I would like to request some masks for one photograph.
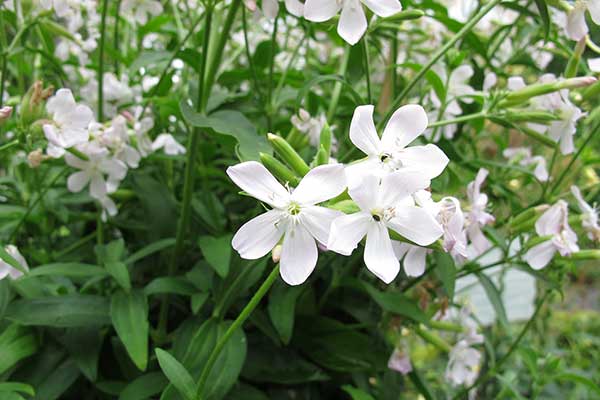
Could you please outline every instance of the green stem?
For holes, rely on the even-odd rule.
[[[269,67],[268,84],[266,107],[266,113],[267,119],[268,131],[271,132],[272,128],[272,111],[273,107],[272,103],[273,93],[274,63],[275,65],[276,48],[277,44],[276,39],[278,29],[279,15],[277,15],[275,19],[271,41],[270,63]]]
[[[452,124],[456,124],[473,120],[477,119],[486,118],[487,114],[484,112],[479,112],[481,113],[472,114],[453,119],[438,121],[429,124],[427,128],[433,128]]]
[[[392,41],[392,50],[391,48],[392,59],[390,63],[391,65],[391,98],[395,98],[397,94],[397,70],[396,65],[398,57],[398,35],[396,32]]]
[[[210,373],[220,353],[231,337],[243,324],[249,317],[254,310],[258,305],[262,299],[267,293],[279,275],[279,264],[277,264],[263,283],[248,303],[218,342],[209,357],[209,358],[204,367],[197,385],[197,400],[203,400],[203,390]]]
[[[362,41],[363,58],[365,71],[365,75],[367,88],[367,94],[368,104],[372,104],[373,101],[370,74],[371,69],[370,66],[370,62],[368,48],[368,36],[369,35],[365,34]]]
[[[406,97],[415,86],[426,74],[433,65],[439,60],[460,40],[469,33],[474,26],[493,8],[503,0],[492,0],[487,4],[465,24],[459,32],[434,54],[430,61],[424,66],[398,96],[394,101],[392,106],[386,115],[381,121],[380,125],[383,126]]]
[[[4,53],[2,56],[2,62],[0,80],[0,107],[1,105],[4,93],[7,70],[8,53]],[[0,44],[5,49],[7,44],[6,41],[6,33],[4,25],[4,15],[0,7]]]
[[[245,51],[248,63],[249,68],[251,72],[255,90],[260,98],[262,99],[262,91],[261,91],[256,71],[251,53],[249,46],[248,33],[247,29],[246,8],[242,6],[242,26],[244,38],[245,46]]]
[[[341,94],[342,88],[342,82],[336,82],[332,95],[332,99],[330,105],[327,115],[327,120],[330,124],[333,119],[335,115]],[[346,45],[345,53],[341,61],[340,68],[338,73],[342,78],[345,77],[347,70],[350,56],[351,48],[349,45]]]
[[[108,0],[103,0],[103,6],[101,19],[99,48],[98,65],[97,77],[98,85],[98,92],[97,96],[98,100],[97,118],[100,123],[103,119],[103,85],[104,63],[104,53],[106,30],[106,21],[108,10]]]
[[[199,144],[200,132],[198,128],[194,128],[189,137],[187,148],[187,157],[184,180],[182,207],[177,230],[175,247],[172,253],[167,272],[168,276],[172,276],[176,273],[179,259],[182,252],[185,238],[191,217],[191,202],[195,184],[195,166],[199,151]],[[204,91],[205,76],[207,64],[207,54],[211,28],[213,8],[209,6],[206,10],[204,31],[202,61],[198,79],[198,92],[196,102],[196,110],[204,115],[205,110]],[[159,314],[158,335],[161,339],[166,336],[169,301],[168,296],[164,296],[162,300]]]
[[[15,146],[19,144],[19,140],[16,139],[12,141],[5,144],[1,146],[0,147],[0,152]]]
[[[116,5],[115,17],[114,36],[113,48],[117,54],[120,54],[119,50],[120,46],[119,37],[120,16],[121,0],[117,0]],[[114,66],[115,74],[119,77],[120,72],[120,68],[119,61],[118,57],[115,57],[114,62]]]

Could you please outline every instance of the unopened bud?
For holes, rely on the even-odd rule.
[[[270,133],[266,136],[268,140],[275,151],[281,158],[284,161],[299,175],[302,177],[310,171],[310,167],[306,163],[288,142],[283,138],[277,135]]]
[[[280,260],[282,252],[282,245],[279,244],[275,246],[272,251],[272,259],[274,263],[278,263]]]
[[[524,88],[508,94],[505,100],[501,101],[499,105],[501,107],[507,107],[526,102],[531,98],[548,94],[566,89],[568,90],[586,87],[593,84],[598,80],[594,77],[588,76],[586,77],[577,77],[549,83],[541,83],[527,86]]]
[[[5,106],[1,108],[0,109],[0,125],[2,125],[5,121],[9,119],[12,114],[13,110],[13,108],[9,106]]]
[[[300,180],[295,174],[295,173],[282,163],[271,155],[264,153],[260,153],[260,159],[263,165],[275,176],[282,181],[288,183],[295,188],[299,184]]]
[[[24,125],[28,125],[45,116],[45,102],[53,93],[53,87],[43,88],[43,81],[36,81],[24,96],[21,103],[20,112],[21,121]]]
[[[46,158],[40,148],[29,153],[27,157],[30,167],[35,168],[39,167],[41,164]]]

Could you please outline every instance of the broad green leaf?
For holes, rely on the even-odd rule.
[[[72,294],[70,295],[49,297],[34,299],[24,299],[15,301],[8,306],[6,313],[5,318],[23,325],[36,326],[67,327],[76,327],[93,325],[96,326],[110,324],[109,305],[107,299],[101,296]]]
[[[2,333],[0,336],[0,354],[2,355],[0,358],[0,375],[15,365],[19,361],[32,355],[37,351],[38,347],[37,340],[34,333],[28,328],[27,328],[14,324],[8,326]]]
[[[180,110],[185,120],[194,127],[203,128],[209,128],[219,134],[231,136],[238,140],[240,157],[243,161],[252,160],[259,160],[259,153],[269,153],[273,152],[264,135],[259,135],[254,126],[241,112],[232,110],[226,110],[218,111],[208,116],[204,116],[196,112],[189,106],[187,102],[183,101],[180,104]]]
[[[478,272],[476,275],[483,287],[496,313],[496,315],[502,325],[506,327],[508,326],[508,321],[501,295],[499,291],[496,286],[488,276],[484,273]]]
[[[60,365],[50,373],[42,383],[36,386],[36,392],[35,400],[54,400],[59,399],[66,390],[76,381],[79,376],[79,369],[73,360],[67,360]]]
[[[168,379],[160,372],[153,372],[139,377],[127,385],[120,394],[119,400],[145,400],[160,393],[165,388],[168,383]]]
[[[183,365],[167,352],[159,348],[158,347],[155,351],[160,366],[164,374],[178,391],[183,395],[186,400],[195,400],[196,396],[196,385],[192,377]]]
[[[35,391],[33,387],[29,385],[24,383],[14,382],[4,382],[0,384],[0,392],[20,392],[31,396],[35,396]]]
[[[177,277],[161,277],[155,279],[144,288],[144,293],[148,296],[158,294],[176,294],[186,296],[190,296],[198,292],[195,286],[185,278]]]
[[[113,325],[119,337],[123,343],[129,355],[137,367],[143,371],[146,369],[148,360],[148,335],[149,331],[148,314],[148,306],[146,297],[144,293],[140,291],[133,291],[129,293],[119,291],[112,295],[110,311]]]
[[[414,368],[408,375],[410,379],[421,395],[427,400],[433,400],[437,398],[433,394],[426,381],[422,377],[420,373]]]
[[[600,396],[600,387],[592,380],[584,376],[575,373],[569,372],[565,372],[559,374],[554,377],[554,379],[559,380],[564,380],[583,385],[584,386],[591,391],[597,396]]]
[[[269,297],[268,312],[272,322],[281,339],[284,344],[288,344],[291,338],[293,332],[295,315],[295,307],[297,298],[302,292],[302,287],[290,287],[284,284],[279,283],[271,289]]]
[[[10,285],[7,279],[3,279],[5,280],[0,280],[0,321],[3,317],[6,309],[9,303],[10,299]]]
[[[64,334],[56,336],[58,340],[66,348],[69,354],[76,363],[81,371],[90,381],[95,382],[97,378],[98,364],[100,353],[105,332],[99,329],[95,326],[90,326],[86,327],[70,328],[64,330]]]
[[[198,239],[198,243],[206,260],[209,264],[217,273],[221,278],[225,278],[229,272],[229,269],[232,251],[231,244],[232,235],[230,234],[220,237],[202,236]]]
[[[456,278],[456,269],[455,264],[453,258],[449,254],[444,252],[439,251],[435,253],[436,265],[435,273],[441,281],[448,298],[452,301],[454,297]]]
[[[348,393],[353,400],[375,400],[370,394],[363,391],[359,389],[349,385],[345,385],[341,387],[346,393]]]
[[[381,292],[366,283],[364,286],[369,294],[378,305],[386,311],[389,312],[404,316],[414,321],[425,324],[429,324],[429,319],[425,313],[420,309],[416,301],[410,299],[400,292],[386,291],[388,292]]]
[[[144,247],[133,254],[127,258],[124,262],[128,265],[132,264],[140,260],[153,254],[161,251],[167,248],[174,246],[176,240],[174,238],[165,239],[159,240]]]
[[[111,261],[105,263],[106,270],[125,291],[129,291],[131,289],[131,285],[129,273],[126,264],[120,261]]]
[[[75,278],[84,278],[98,276],[103,276],[107,274],[105,270],[101,267],[94,265],[78,263],[54,263],[40,266],[32,269],[28,276],[32,277],[39,276],[63,276]]]
[[[207,301],[209,297],[209,293],[204,292],[206,293],[197,293],[192,295],[191,298],[191,308],[193,313],[197,315],[198,312],[206,302]]]

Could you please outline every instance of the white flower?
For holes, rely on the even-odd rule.
[[[350,255],[365,235],[367,236],[364,254],[364,261],[369,270],[386,283],[390,283],[399,274],[399,262],[394,252],[388,229],[391,229],[417,245],[428,246],[437,240],[443,233],[442,228],[426,209],[415,206],[412,194],[429,186],[429,181],[423,178],[420,173],[413,171],[399,171],[380,178],[373,175],[366,176],[363,181],[349,188],[349,194],[362,210],[354,214],[339,216],[332,224],[327,248],[344,255]]]
[[[71,92],[69,89],[60,89],[53,97],[48,100],[46,108],[52,119],[52,123],[43,124],[43,130],[46,137],[49,142],[48,150],[48,154],[54,157],[59,157],[63,155],[65,149],[86,142],[89,138],[88,126],[93,120],[93,113],[91,109],[84,105],[78,105],[75,101]]]
[[[588,34],[588,27],[586,23],[585,14],[586,10],[590,12],[592,20],[595,24],[600,24],[600,0],[577,0],[572,9],[568,12],[565,29],[568,37],[573,40],[580,40]]]
[[[600,228],[598,214],[597,210],[586,202],[583,197],[578,187],[572,185],[571,191],[578,203],[580,210],[582,213],[582,225],[584,229],[588,232],[588,237],[593,240],[600,242]]]
[[[449,353],[449,362],[446,371],[446,379],[454,385],[472,385],[479,374],[480,362],[482,357],[480,352],[472,347],[472,345],[483,342],[483,337],[471,331],[464,339],[459,340]]]
[[[147,24],[149,16],[153,17],[158,15],[162,13],[163,8],[159,0],[123,0],[121,6],[121,12],[125,15],[133,17],[136,22],[142,25]]]
[[[262,9],[265,16],[270,19],[275,19],[279,12],[279,2],[283,0],[263,0],[262,5]],[[293,15],[297,17],[302,17],[304,10],[304,4],[298,0],[285,0],[285,4],[288,11]],[[253,7],[255,10],[256,5],[254,2]],[[250,9],[252,10],[252,5],[250,5]]]
[[[123,116],[119,115],[112,120],[110,125],[106,128],[99,124],[91,126],[97,130],[91,129],[91,134],[100,145],[111,150],[115,157],[117,159],[125,163],[130,168],[138,168],[141,157],[140,153],[135,148],[129,144],[129,138],[127,125],[127,121]]]
[[[244,259],[257,259],[263,257],[276,246],[283,237],[280,265],[282,279],[290,285],[298,285],[305,282],[314,269],[318,258],[317,242],[327,244],[331,222],[341,213],[334,210],[316,205],[341,194],[346,188],[343,166],[339,164],[322,165],[311,170],[291,193],[279,183],[263,165],[257,162],[250,161],[228,168],[227,173],[236,185],[255,198],[271,206],[271,210],[251,220],[242,226],[233,237],[232,246]]]
[[[591,71],[596,73],[600,72],[600,58],[596,58],[592,59],[589,59],[588,61],[588,65]]]
[[[338,26],[338,33],[345,41],[352,45],[356,44],[366,32],[368,24],[364,9],[361,4],[363,4],[373,11],[373,13],[381,17],[389,17],[401,11],[402,7],[398,0],[306,0],[304,7],[304,17],[309,20],[315,22],[321,22],[326,21],[332,18],[341,10],[341,14]]]
[[[308,136],[309,142],[313,147],[319,147],[320,141],[320,136],[324,126],[325,126],[326,122],[325,116],[323,115],[313,118],[305,109],[300,109],[297,115],[291,116],[291,121],[294,127],[300,132]],[[336,138],[332,136],[332,147],[334,150],[337,146],[337,142]]]
[[[8,276],[13,280],[20,277],[24,274],[1,259],[0,260],[0,281]],[[4,250],[10,255],[20,264],[23,269],[28,271],[29,269],[28,265],[25,259],[19,251],[16,246],[12,245],[7,245]]]
[[[535,165],[534,174],[539,181],[544,182],[549,179],[545,157],[539,156],[532,156],[530,147],[518,147],[516,148],[508,148],[503,151],[503,156],[509,159],[510,162],[515,162],[522,166]]]
[[[97,150],[86,154],[89,160],[83,160],[69,153],[65,154],[65,160],[68,165],[81,170],[72,174],[68,177],[67,184],[69,191],[74,192],[79,192],[89,184],[90,188],[90,195],[94,198],[99,200],[105,198],[107,194],[115,191],[120,181],[125,178],[127,171],[127,167],[122,161],[108,157],[108,151]],[[108,179],[104,179],[106,175]]]
[[[437,204],[439,207],[439,212],[437,215],[437,219],[444,229],[443,242],[443,246],[444,250],[452,255],[456,261],[461,262],[465,260],[468,256],[467,249],[467,239],[465,227],[465,218],[461,208],[460,202],[455,197],[445,197]]]
[[[395,348],[393,353],[388,361],[388,368],[392,370],[396,371],[404,375],[409,374],[413,370],[409,355],[405,353],[397,348]]]
[[[171,134],[167,134],[163,133],[158,136],[154,141],[152,145],[152,150],[155,151],[162,148],[164,149],[165,154],[173,156],[186,153],[186,148],[177,142]]]
[[[374,105],[359,106],[355,111],[350,128],[350,139],[355,146],[368,156],[366,159],[348,166],[346,170],[348,182],[358,182],[365,175],[374,173],[381,176],[394,171],[406,169],[418,170],[423,180],[430,180],[440,175],[448,164],[448,158],[436,145],[430,144],[423,146],[406,147],[425,131],[428,124],[427,115],[422,107],[418,105],[406,105],[398,109],[391,117],[380,140],[373,121]]]
[[[490,214],[485,211],[488,200],[487,194],[481,192],[481,187],[489,172],[483,168],[479,170],[475,180],[469,183],[467,189],[467,193],[470,203],[471,209],[468,215],[468,223],[467,234],[472,244],[475,251],[475,256],[480,255],[491,247],[491,243],[484,235],[481,229],[484,226],[494,222],[495,218]]]
[[[536,231],[539,236],[552,236],[552,238],[531,248],[525,255],[524,259],[533,269],[538,270],[544,268],[550,261],[557,251],[563,256],[567,256],[574,252],[579,251],[576,234],[571,228],[568,222],[568,205],[564,200],[560,200],[550,208],[537,220],[535,225]]]
[[[395,254],[398,260],[403,260],[403,268],[407,276],[412,277],[422,276],[426,268],[426,258],[430,250],[426,248],[396,241],[392,241],[392,246]]]

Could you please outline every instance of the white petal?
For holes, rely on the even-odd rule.
[[[349,188],[358,186],[366,176],[370,175],[383,176],[389,172],[384,171],[384,166],[378,156],[368,156],[366,159],[346,165],[345,170],[346,181]]]
[[[400,267],[399,262],[395,255],[387,228],[383,223],[373,223],[369,226],[364,254],[364,260],[367,268],[381,280],[388,284],[398,275]]]
[[[452,72],[450,78],[450,82],[451,86],[467,83],[470,79],[473,76],[474,72],[473,68],[469,65],[464,64],[458,67]]]
[[[404,270],[407,276],[414,277],[422,276],[425,271],[426,265],[427,249],[422,247],[415,246],[411,246],[404,259],[403,264]]]
[[[67,113],[73,110],[75,106],[75,101],[71,91],[68,89],[59,89],[53,97],[48,100],[46,107],[49,113],[54,114],[59,113]]]
[[[395,111],[387,124],[383,134],[382,141],[386,147],[393,146],[400,149],[405,147],[423,133],[426,129],[428,125],[428,119],[427,114],[422,106],[413,104],[409,104],[402,107]]]
[[[337,30],[339,35],[348,43],[351,45],[355,45],[363,36],[367,29],[367,19],[363,8],[359,1],[360,0],[345,0],[342,10]]]
[[[355,146],[368,155],[379,155],[381,149],[381,145],[373,119],[374,105],[365,105],[357,107],[354,113],[350,127],[350,139]]]
[[[525,254],[524,259],[533,269],[538,270],[543,268],[548,265],[557,250],[551,240],[547,241],[537,245],[532,248]]]
[[[544,212],[540,218],[535,222],[536,233],[541,236],[546,236],[559,234],[561,230],[562,224],[563,219],[564,221],[565,215],[563,215],[567,212],[565,202],[560,201]]]
[[[428,144],[424,146],[413,146],[404,148],[400,154],[399,157],[404,167],[420,171],[425,178],[429,179],[433,179],[441,174],[449,163],[449,159],[439,147],[433,144]]]
[[[296,225],[286,233],[284,238],[280,263],[280,272],[284,281],[290,285],[298,285],[304,283],[313,271],[316,265],[318,257],[318,253],[317,246],[314,239],[306,229],[300,225]]]
[[[329,237],[332,222],[338,217],[343,216],[341,212],[324,207],[316,206],[304,207],[299,216],[302,224],[309,232],[316,239],[325,246],[327,245]]]
[[[431,244],[441,237],[443,233],[443,229],[435,219],[425,210],[421,208],[413,206],[406,206],[396,210],[396,216],[388,222],[389,227],[396,232],[412,242],[421,246],[427,246]]]
[[[64,159],[65,157],[65,162],[70,166],[79,169],[86,169],[89,164],[89,162],[81,159],[75,156],[70,153],[66,153]]]
[[[335,197],[342,193],[346,187],[344,167],[342,164],[329,164],[316,167],[308,172],[294,191],[291,196],[292,200],[305,205],[311,205],[320,203]]]
[[[304,12],[304,4],[303,4],[298,0],[285,0],[285,4],[288,11],[289,12],[293,15],[297,17],[302,17]]]
[[[350,196],[358,205],[363,211],[369,211],[378,205],[378,201],[380,188],[380,178],[374,175],[365,175],[362,180],[358,182],[353,186],[349,188],[348,192]]]
[[[263,0],[262,5],[262,9],[264,14],[267,18],[272,20],[276,18],[278,14],[279,10],[279,0]]]
[[[255,161],[248,161],[228,168],[227,173],[234,183],[240,187],[241,189],[257,199],[266,203],[274,207],[284,207],[287,203],[290,197],[287,191],[273,176],[263,165]]]
[[[409,197],[417,191],[427,188],[430,184],[429,179],[419,172],[412,170],[400,170],[383,177],[381,181],[381,187],[377,204],[378,206],[385,207],[394,206],[401,201]],[[413,203],[412,199],[409,204]]]
[[[596,58],[592,59],[589,59],[588,61],[588,65],[591,71],[596,73],[600,72],[600,58]]]
[[[271,210],[254,218],[243,225],[234,236],[232,240],[232,246],[240,255],[243,259],[258,259],[264,256],[275,247],[281,238],[284,232],[283,226],[279,223],[283,215],[280,211],[275,210]]]
[[[349,255],[357,248],[358,244],[366,234],[372,219],[371,214],[364,212],[361,212],[353,214],[340,216],[333,221],[331,228],[327,246],[329,250],[345,255]]]
[[[90,178],[87,172],[83,171],[78,172],[74,173],[69,176],[67,182],[67,188],[72,192],[76,193],[81,191],[89,182]]]
[[[69,114],[69,126],[78,128],[83,129],[87,129],[88,125],[93,121],[94,117],[93,111],[88,107],[84,105],[77,105],[74,109],[70,110]]]
[[[566,29],[567,35],[570,39],[575,40],[579,40],[583,38],[588,32],[588,28],[585,19],[585,8],[576,6],[568,13],[567,20]]]
[[[600,0],[588,0],[587,3],[589,12],[593,21],[596,25],[600,25]]]
[[[315,22],[321,22],[326,21],[334,17],[338,12],[340,8],[338,4],[337,0],[306,0],[304,7],[304,17],[308,20]]]
[[[373,11],[373,13],[381,17],[388,17],[402,11],[402,7],[401,3],[397,0],[361,0],[367,7]]]
[[[100,199],[106,196],[107,190],[106,182],[100,173],[97,173],[91,176],[90,189],[90,195],[96,199]]]

